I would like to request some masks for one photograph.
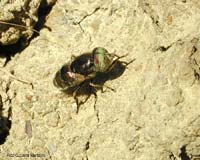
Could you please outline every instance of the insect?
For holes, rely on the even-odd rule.
[[[83,85],[85,85],[90,88],[87,89],[91,91],[89,92],[92,93],[95,95],[95,99],[97,96],[92,87],[91,88],[89,84],[90,82],[90,77],[86,75],[78,73],[72,71],[73,67],[74,66],[69,64],[71,63],[67,63],[58,71],[57,72],[53,81],[53,82],[55,86],[68,94],[72,94],[75,100],[77,105],[77,109],[76,112],[78,113],[80,105],[86,102],[90,95],[84,100],[86,101],[80,102],[79,101],[77,97],[77,94],[80,88],[82,88]],[[84,70],[81,72],[86,73]],[[84,69],[84,65],[83,67],[80,69]],[[78,68],[81,66],[77,66]],[[77,70],[80,71],[82,70]]]
[[[91,53],[86,53],[84,54],[83,54],[77,57],[73,56],[72,59],[72,63],[70,64],[70,68],[72,71],[72,72],[81,74],[86,76],[91,74],[94,73],[94,67],[93,69],[94,64],[93,60],[94,61],[93,57]]]
[[[97,72],[104,72],[108,71],[108,70],[111,66],[114,61],[114,59],[115,55],[113,54],[108,53],[108,52],[105,48],[99,47],[98,47],[94,49],[92,53],[94,66],[92,67],[94,67],[94,71]]]
[[[126,56],[120,56],[122,57],[113,54],[107,53],[109,52],[105,49],[101,47],[97,47],[90,53],[83,54],[77,57],[73,57],[73,59],[71,63],[69,62],[63,66],[62,67],[56,74],[56,75],[54,79],[54,85],[62,90],[66,90],[66,89],[80,85],[83,81],[90,80],[94,78],[98,72],[107,72],[111,69],[115,62],[121,58]],[[115,60],[114,57],[118,57]],[[122,62],[125,63],[127,62]]]
[[[96,72],[106,72],[110,71],[110,70],[118,60],[127,56],[127,54],[125,55],[119,56],[113,53],[109,53],[106,49],[101,47],[98,47],[94,49],[92,53],[93,61],[94,67],[93,65],[93,70]],[[128,62],[122,61],[120,62],[124,64],[127,65],[133,62],[135,59]]]
[[[76,73],[78,72],[73,72],[71,69],[71,65],[68,63],[66,64],[57,72],[53,82],[55,86],[61,89],[62,90],[67,90],[69,88],[74,87],[79,85],[83,82],[88,79],[90,78],[86,78],[88,77],[82,74]]]
[[[72,61],[66,64],[57,72],[53,81],[54,85],[64,91],[68,91],[68,90],[72,91],[74,97],[77,103],[77,106],[81,106],[77,99],[77,95],[78,91],[83,87],[81,86],[87,86],[87,87],[93,95],[94,94],[95,98],[97,97],[96,92],[97,88],[103,88],[103,86],[110,89],[114,91],[115,90],[110,87],[104,85],[104,82],[110,78],[104,79],[98,78],[101,76],[109,76],[109,72],[112,70],[115,65],[118,61],[118,60],[128,55],[119,56],[113,53],[109,53],[106,49],[101,47],[97,47],[90,53],[86,53],[81,55],[77,57],[73,56]],[[128,62],[120,61],[121,64],[122,63],[126,66],[134,61],[135,59]],[[94,82],[98,79],[100,79],[100,82],[96,83]]]

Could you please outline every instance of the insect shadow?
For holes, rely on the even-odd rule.
[[[110,91],[116,92],[116,90],[104,84],[107,82],[107,81],[116,79],[122,75],[125,71],[126,70],[128,65],[132,63],[135,59],[134,59],[129,62],[126,62],[118,60],[114,63],[109,71],[105,72],[98,72],[95,77],[90,79],[83,82],[79,86],[71,87],[66,90],[62,91],[68,95],[73,96],[76,102],[77,106],[77,110],[76,112],[78,113],[80,106],[87,102],[91,95],[94,95],[95,97],[95,103],[96,105],[97,97],[97,91],[101,90],[102,93],[107,91],[108,90],[112,90]],[[82,101],[80,101],[79,102],[78,97],[83,95],[87,97]],[[76,92],[75,96],[74,93],[74,92]],[[106,90],[103,89],[105,88]]]

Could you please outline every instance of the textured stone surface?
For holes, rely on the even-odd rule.
[[[36,23],[38,19],[38,9],[40,5],[41,1],[42,0],[2,0],[4,1],[0,1],[0,45],[7,45],[16,43],[20,38],[29,39],[32,35],[33,33],[31,29],[33,28]],[[17,26],[13,25],[6,24],[3,22],[13,23],[19,26]],[[19,25],[23,25],[21,26],[20,27]],[[26,27],[21,27],[24,26]]]
[[[199,79],[200,71],[200,32],[199,28],[200,22],[200,2],[196,0],[185,1],[177,0],[136,0],[132,1],[128,0],[121,1],[115,0],[90,0],[86,1],[76,0],[67,1],[63,0],[58,0],[48,17],[46,25],[52,28],[51,32],[45,28],[41,32],[40,36],[32,40],[29,46],[22,52],[14,56],[3,69],[8,73],[12,72],[16,78],[34,83],[34,88],[0,71],[1,75],[0,80],[3,99],[10,97],[13,110],[11,130],[6,142],[0,146],[0,154],[6,159],[11,159],[7,155],[8,153],[23,154],[31,153],[40,154],[48,159],[61,159],[77,160],[81,159],[100,160],[129,160],[133,159],[142,160],[146,159],[157,160],[178,160],[191,159],[200,154],[200,83]],[[70,60],[71,55],[79,55],[84,52],[90,51],[97,46],[105,47],[110,52],[114,52],[119,55],[129,54],[124,60],[129,60],[136,58],[135,62],[129,65],[123,75],[114,80],[105,83],[111,87],[116,88],[116,92],[97,92],[98,97],[96,105],[93,95],[81,108],[76,115],[76,105],[73,97],[66,95],[53,86],[52,81],[57,70],[65,63]],[[25,126],[28,121],[32,129],[25,133]]]

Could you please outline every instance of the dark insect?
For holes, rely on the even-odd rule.
[[[103,84],[108,80],[114,79],[113,76],[116,77],[120,76],[120,72],[124,71],[128,64],[132,63],[135,59],[134,59],[129,62],[120,61],[118,60],[128,55],[119,56],[113,53],[109,53],[106,49],[101,47],[97,47],[90,53],[86,53],[81,55],[77,57],[73,57],[73,59],[71,63],[70,62],[66,64],[57,72],[55,77],[54,80],[54,85],[67,93],[72,93],[74,98],[75,98],[78,108],[82,104],[86,102],[90,95],[93,94],[97,100],[96,90],[100,88],[103,92],[103,87],[105,87],[114,91],[115,90]],[[77,97],[79,93],[80,95],[81,90],[84,92],[89,92],[88,95],[89,95],[84,102],[79,103]],[[114,72],[118,72],[119,73],[114,73]]]
[[[72,71],[71,68],[70,64],[67,64],[65,65],[57,72],[55,77],[54,80],[54,85],[62,90],[67,90],[69,88],[74,87],[79,85],[87,79],[87,76]]]
[[[91,53],[85,53],[87,54],[83,54],[77,57],[73,57],[72,64],[71,62],[70,68],[72,72],[80,74],[86,76],[94,72],[93,70],[94,70],[93,66],[94,66],[93,60],[94,62],[93,55],[92,57]]]

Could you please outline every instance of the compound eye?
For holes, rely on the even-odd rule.
[[[109,52],[104,48],[102,47],[98,47],[93,50],[93,54],[103,54],[103,55]]]
[[[67,67],[65,66],[64,65],[61,69],[61,74],[66,74],[68,71]]]
[[[98,47],[94,48],[92,52],[93,54],[97,51]]]
[[[94,54],[94,64],[97,65],[99,64],[99,56],[96,54]]]

